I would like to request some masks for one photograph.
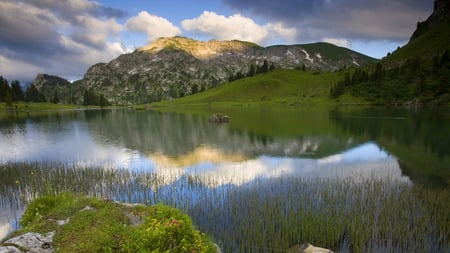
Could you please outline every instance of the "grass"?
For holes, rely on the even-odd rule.
[[[4,103],[0,103],[0,113],[8,111],[28,112],[43,111],[65,110],[82,109],[98,109],[102,107],[98,106],[85,106],[69,104],[57,104],[45,102],[34,103],[30,102],[15,102],[12,107],[7,107]],[[109,106],[103,108],[115,108],[119,107],[120,109],[120,106]]]
[[[7,163],[0,166],[0,192],[3,206],[19,206],[25,202],[47,193],[53,194],[66,191],[82,192],[91,196],[104,197],[124,202],[136,202],[150,204],[162,203],[182,210],[189,215],[197,226],[213,238],[220,246],[224,252],[273,252],[286,250],[294,245],[307,242],[341,252],[446,252],[450,250],[450,195],[450,188],[441,188],[387,179],[360,179],[358,174],[343,180],[304,178],[285,176],[269,179],[261,177],[240,186],[228,184],[214,187],[214,179],[209,176],[184,176],[178,179],[166,178],[154,172],[135,172],[102,168],[87,168],[72,166],[19,163]],[[78,204],[75,200],[74,209],[69,205],[58,207],[51,217],[57,219],[64,218],[73,211],[82,208],[86,203]],[[106,202],[96,199],[91,205],[99,210],[110,205]],[[157,226],[151,219],[144,222],[145,226]],[[116,227],[112,224],[106,231],[115,231]],[[86,213],[79,222],[90,219]],[[100,231],[91,237],[104,237]],[[102,219],[100,215],[93,217],[93,220]],[[121,217],[119,224],[127,224]],[[112,249],[116,248],[114,239]]]
[[[110,200],[104,200],[90,197],[80,196],[68,193],[41,197],[34,200],[28,205],[21,221],[23,228],[15,233],[20,234],[27,232],[36,232],[45,233],[56,230],[53,246],[60,252],[165,252],[215,252],[214,246],[207,238],[205,234],[195,229],[190,218],[176,209],[159,204],[151,206],[137,205],[128,206],[116,203]],[[56,224],[58,220],[68,221],[63,225]],[[139,221],[135,224],[131,220]]]
[[[423,59],[431,60],[435,56],[438,51],[441,55],[445,50],[450,51],[450,47],[448,42],[450,41],[450,29],[447,28],[450,26],[450,20],[442,23],[431,28],[420,36],[411,41],[406,45],[393,52],[389,57],[382,60],[389,64],[394,63],[403,62],[407,60],[419,57]]]
[[[32,103],[18,102],[14,102],[12,108],[8,108],[4,103],[0,103],[0,111],[2,111],[10,109],[21,111],[26,111],[47,110],[52,110],[71,109],[75,109],[79,107],[80,106],[64,104],[44,103],[45,102],[39,103]]]
[[[248,106],[257,105],[277,105],[282,106],[315,105],[331,105],[339,103],[329,98],[329,88],[342,78],[342,73],[338,72],[334,73],[317,73],[294,70],[278,69],[271,72],[242,79],[199,93],[189,96],[177,99],[164,101],[150,104],[153,107],[182,107],[187,105],[191,107],[212,107]],[[340,103],[352,102],[356,101],[349,98],[344,98]]]

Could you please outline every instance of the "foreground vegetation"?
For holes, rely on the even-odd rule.
[[[15,233],[19,234],[29,232],[39,232],[43,234],[52,231],[56,231],[53,245],[60,252],[184,252],[188,253],[195,252],[215,252],[215,246],[207,239],[205,234],[193,228],[191,219],[176,209],[159,204],[151,206],[137,205],[128,206],[110,201],[64,193],[53,196],[44,196],[34,200],[28,204],[27,209],[21,219],[22,228]],[[56,221],[64,221],[64,225],[58,225]]]
[[[24,203],[41,195],[58,193],[66,191],[83,192],[91,196],[111,198],[119,201],[152,204],[163,203],[180,209],[190,215],[197,226],[213,238],[225,252],[274,252],[287,249],[293,245],[308,242],[338,251],[349,252],[446,252],[450,250],[450,188],[436,188],[424,185],[413,185],[409,182],[379,178],[365,179],[357,175],[341,180],[292,177],[288,175],[270,179],[261,177],[239,186],[230,184],[216,185],[210,175],[187,175],[177,178],[167,178],[154,172],[122,170],[48,164],[7,163],[0,166],[0,189],[2,206],[20,207]],[[77,204],[77,209],[70,206],[58,208],[60,213],[54,213],[54,219],[61,219],[69,216],[63,215],[84,207],[87,202]],[[135,239],[146,233],[146,229],[157,224],[165,224],[150,219],[130,238]],[[91,205],[100,211],[103,207],[111,211],[109,203],[97,200],[89,200]],[[85,240],[89,238],[96,240],[106,235],[99,231],[88,236],[78,235]],[[38,217],[27,212],[21,222],[28,226],[34,222],[27,222]],[[113,240],[111,250],[118,245],[131,246],[124,238],[119,236],[119,245]],[[140,207],[131,213],[139,214],[154,209]],[[120,227],[111,225],[106,231],[114,231]],[[73,220],[86,219],[87,214],[80,214],[84,216]],[[69,238],[59,237],[61,243]],[[101,244],[106,247],[111,244]]]

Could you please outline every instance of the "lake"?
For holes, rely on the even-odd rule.
[[[376,205],[404,209],[398,197],[405,192],[409,194],[416,185],[447,189],[450,182],[450,156],[448,150],[450,143],[450,111],[443,109],[415,110],[347,107],[331,108],[308,107],[304,108],[231,107],[219,110],[197,110],[183,114],[179,113],[129,109],[53,111],[45,112],[0,114],[0,215],[0,240],[16,228],[26,202],[40,195],[68,190],[125,202],[163,203],[180,208],[190,215],[197,226],[212,236],[226,252],[273,252],[304,240],[339,247],[340,252],[386,251],[399,252],[419,247],[432,252],[449,252],[449,231],[437,224],[423,225],[430,228],[422,240],[412,239],[421,231],[400,233],[393,230],[387,235],[372,231],[363,238],[353,234],[362,225],[377,227],[387,226],[392,216],[378,209],[372,218],[363,218],[360,224],[344,220],[368,205],[356,199],[370,197]],[[301,216],[325,227],[322,219],[336,227],[326,236],[312,228],[310,234],[287,231],[293,220],[298,221]],[[208,123],[208,117],[215,112],[227,114],[231,119],[229,124]],[[339,223],[323,216],[317,221],[317,214],[330,215],[327,210],[337,210]],[[405,218],[405,223],[432,222],[416,215],[418,220]],[[412,206],[411,210],[428,210],[426,206]],[[246,226],[249,217],[261,217]],[[375,196],[381,192],[389,197],[379,199]],[[283,212],[272,211],[281,205]],[[445,220],[449,212],[445,211],[442,215]],[[378,223],[385,218],[387,223]],[[307,223],[298,223],[299,228]]]

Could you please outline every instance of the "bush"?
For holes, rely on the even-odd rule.
[[[156,205],[150,209],[142,224],[134,231],[127,242],[125,243],[124,250],[128,252],[163,252],[186,253],[193,253],[214,252],[214,248],[207,238],[205,234],[193,228],[191,219],[186,215],[173,208],[162,205]]]

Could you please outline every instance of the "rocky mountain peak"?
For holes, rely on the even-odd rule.
[[[164,49],[175,49],[184,51],[198,59],[209,59],[214,57],[219,56],[225,52],[242,52],[256,48],[260,48],[258,45],[246,42],[239,41],[235,40],[229,41],[223,41],[211,40],[206,42],[194,40],[189,38],[176,36],[178,37],[168,37],[160,38],[153,42],[148,45],[138,49],[138,51],[152,53],[156,53]]]
[[[431,28],[446,22],[450,22],[450,0],[435,0],[434,3],[434,8],[432,14],[425,21],[417,23],[417,27],[412,36],[411,37],[410,41],[411,41],[423,34]]]

